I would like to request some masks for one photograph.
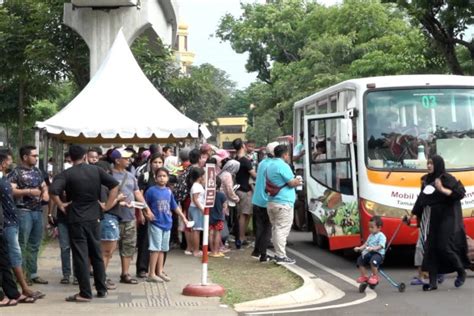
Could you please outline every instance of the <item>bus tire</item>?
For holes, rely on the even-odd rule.
[[[327,249],[328,247],[328,241],[326,236],[322,235],[317,233],[316,230],[313,230],[312,235],[313,233],[313,243],[322,249]]]

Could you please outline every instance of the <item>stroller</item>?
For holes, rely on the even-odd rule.
[[[404,282],[399,283],[395,282],[380,266],[378,269],[379,274],[385,278],[393,287],[397,288],[400,293],[404,292],[406,288],[406,286]],[[403,224],[409,224],[409,220],[407,216],[404,216],[402,220],[398,226],[397,227],[393,235],[389,241],[386,247],[387,251],[391,245],[393,241],[397,235]],[[367,287],[374,289],[379,284],[370,284],[366,281],[367,282],[362,282],[359,286],[359,291],[360,293],[364,293]]]

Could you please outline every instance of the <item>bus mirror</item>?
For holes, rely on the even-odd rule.
[[[351,144],[353,140],[353,133],[352,120],[350,119],[341,119],[340,122],[340,140],[341,144]]]

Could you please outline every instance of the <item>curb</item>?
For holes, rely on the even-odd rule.
[[[330,284],[304,269],[296,265],[282,265],[288,270],[303,279],[303,285],[295,290],[289,292],[266,298],[252,301],[245,302],[234,305],[234,310],[240,313],[248,313],[298,307],[323,303],[341,298],[346,294],[334,286]]]

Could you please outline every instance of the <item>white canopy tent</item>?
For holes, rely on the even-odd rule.
[[[161,95],[146,77],[134,57],[121,30],[120,30],[104,62],[85,88],[64,108],[54,116],[43,122],[37,122],[36,127],[41,131],[46,131],[47,136],[54,138],[62,142],[95,144],[106,143],[170,143],[186,139],[196,139],[202,136],[208,138],[210,134],[206,127],[195,122],[181,113]]]

